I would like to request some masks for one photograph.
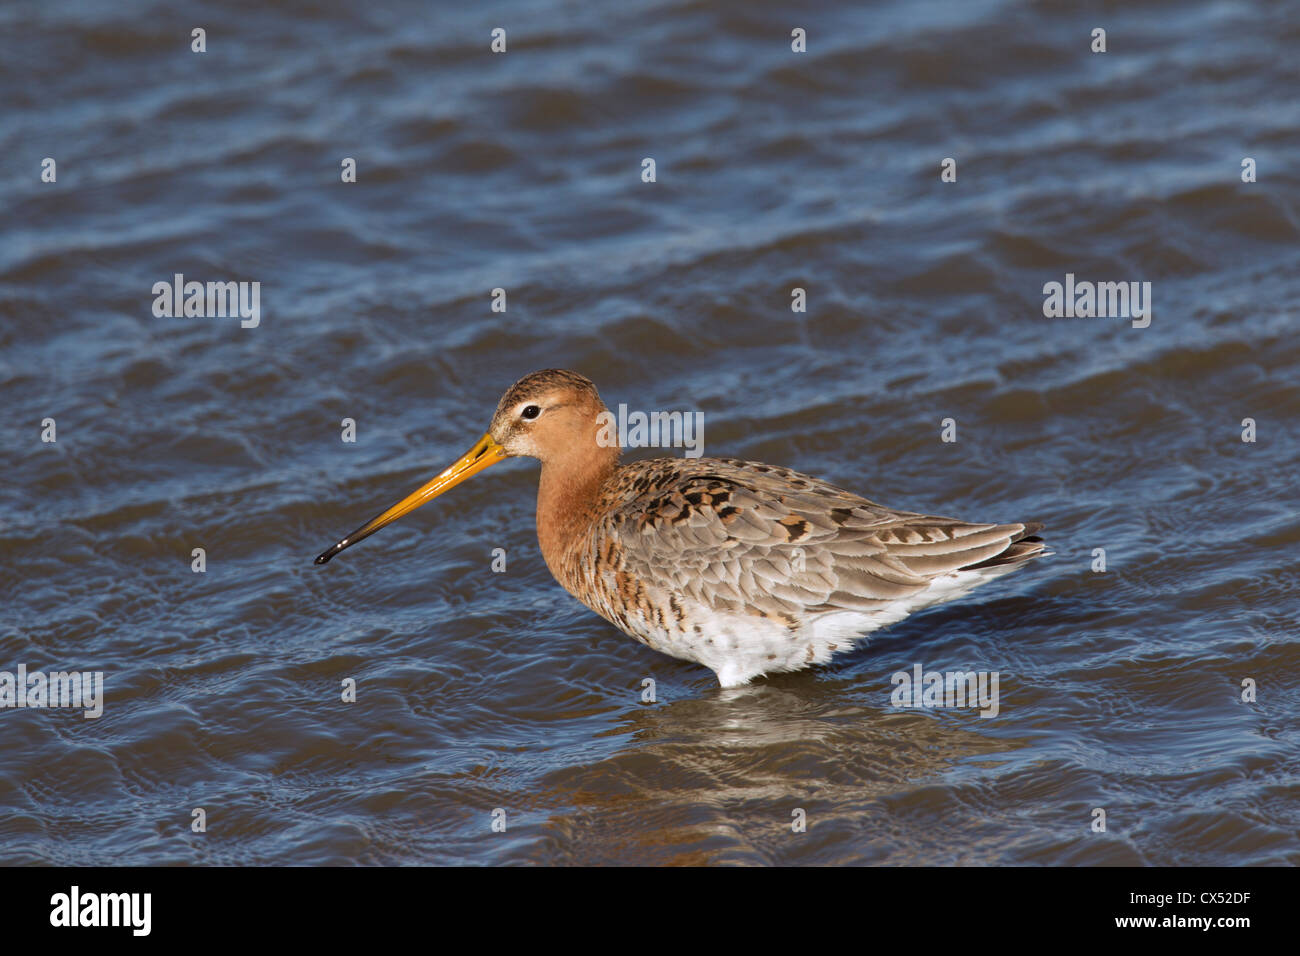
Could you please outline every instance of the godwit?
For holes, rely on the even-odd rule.
[[[918,610],[953,598],[1045,552],[1037,523],[986,524],[893,510],[816,479],[787,469],[732,459],[656,459],[620,465],[617,443],[602,442],[598,416],[607,410],[591,380],[568,370],[543,370],[522,378],[501,398],[487,433],[453,465],[315,558],[318,565],[503,458],[526,455],[542,462],[536,517],[539,545],[554,579],[585,605],[650,648],[712,668],[723,688],[741,685],[763,674],[793,671],[824,662],[861,636]]]

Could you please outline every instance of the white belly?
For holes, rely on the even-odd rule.
[[[809,614],[793,629],[773,619],[743,613],[721,612],[705,606],[683,602],[684,621],[666,620],[664,625],[643,615],[628,618],[628,631],[651,648],[675,657],[700,663],[714,670],[722,687],[741,686],[764,674],[795,671],[829,661],[834,654],[851,648],[856,640],[877,629],[896,622],[918,610],[962,596],[980,584],[1014,570],[1014,567],[995,567],[969,571],[960,571],[935,579],[928,589],[874,611],[835,611]]]

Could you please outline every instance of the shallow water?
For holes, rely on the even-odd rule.
[[[1291,3],[887,3],[868,6],[657,2],[453,5],[305,3],[204,5],[50,2],[0,7],[0,388],[6,479],[0,489],[0,669],[104,671],[104,712],[0,709],[0,859],[10,863],[811,863],[1300,864],[1297,443],[1300,157],[1300,19]],[[453,460],[483,431],[500,392],[523,373],[552,365],[590,374],[610,405],[704,412],[706,453],[793,466],[893,506],[978,520],[1042,520],[1055,554],[962,600],[909,618],[825,667],[721,692],[711,672],[643,648],[580,606],[552,581],[535,546],[533,462],[499,466],[320,568],[316,553]],[[173,277],[261,282],[261,324],[245,330],[236,318],[155,318],[151,286]],[[891,707],[891,675],[915,667],[998,672],[1000,712]],[[1082,280],[1151,282],[1152,322],[1043,316],[1044,283]],[[487,52],[495,26],[508,28],[508,53]],[[1108,53],[1089,53],[1091,29],[1108,29]],[[342,157],[357,159],[358,183],[340,183]],[[192,27],[206,27],[208,52],[190,53]],[[792,27],[807,29],[809,52],[790,52]],[[792,287],[807,289],[807,313],[790,311]],[[957,159],[957,182],[939,181],[943,157]],[[57,183],[39,181],[45,156],[57,159]],[[656,158],[657,183],[641,183],[642,158]],[[1258,161],[1258,183],[1240,181],[1245,156]],[[358,681],[357,703],[339,700],[344,678]],[[494,287],[507,289],[507,312],[490,311]],[[356,420],[357,442],[340,441],[342,418]]]

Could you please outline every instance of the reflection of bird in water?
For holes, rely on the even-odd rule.
[[[537,533],[544,559],[557,581],[587,606],[651,648],[713,668],[723,686],[737,686],[763,674],[798,670],[850,647],[854,639],[922,608],[955,598],[1045,552],[1042,540],[1031,534],[1042,525],[974,523],[889,509],[816,479],[783,468],[731,459],[658,459],[619,465],[619,447],[601,441],[604,406],[592,381],[571,371],[545,370],[522,378],[503,395],[487,433],[454,464],[317,557],[319,564],[505,457],[530,456],[542,462],[537,504]]]

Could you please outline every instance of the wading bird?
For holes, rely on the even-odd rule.
[[[618,442],[603,441],[605,407],[592,381],[568,370],[543,370],[522,378],[502,396],[486,434],[453,465],[315,558],[318,565],[505,457],[527,456],[542,462],[535,519],[541,552],[555,580],[585,605],[650,648],[712,668],[724,688],[745,684],[760,675],[798,670],[827,660],[865,634],[916,611],[956,597],[1047,552],[1034,523],[976,523],[891,509],[806,475],[783,468],[733,459],[659,459],[620,464]]]

